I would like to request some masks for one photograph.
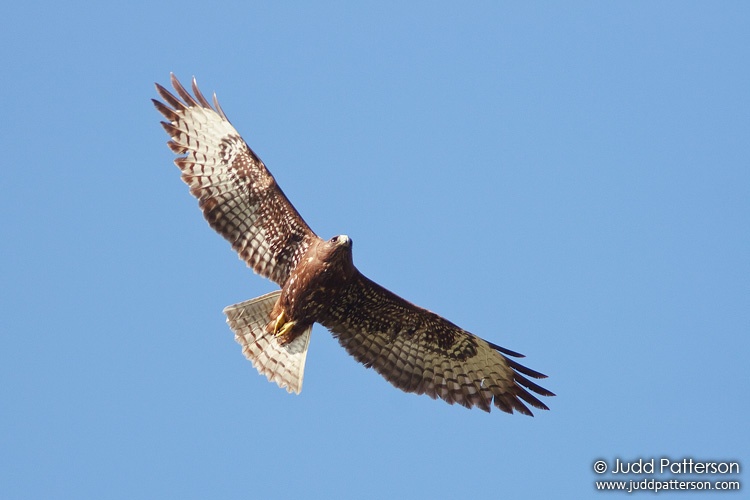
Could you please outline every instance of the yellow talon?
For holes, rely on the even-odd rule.
[[[282,310],[280,314],[278,316],[275,322],[273,331],[274,335],[278,337],[280,335],[279,331],[285,324],[286,316],[284,311]]]
[[[274,324],[273,333],[276,338],[281,338],[291,331],[292,328],[296,325],[296,321],[286,322],[286,315],[284,311],[282,311],[277,318]]]
[[[294,321],[285,323],[284,324],[280,330],[275,334],[277,338],[285,336],[295,325],[297,323]]]

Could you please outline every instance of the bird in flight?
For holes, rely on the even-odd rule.
[[[325,240],[316,235],[285,196],[269,171],[230,123],[214,94],[212,107],[192,80],[192,96],[172,74],[171,82],[178,96],[156,83],[157,91],[163,101],[151,100],[166,120],[161,122],[169,137],[168,147],[179,156],[175,161],[210,226],[227,240],[243,261],[258,274],[277,283],[282,289],[225,308],[226,319],[245,355],[260,373],[289,392],[300,393],[312,326],[316,322],[327,328],[349,354],[368,368],[373,368],[398,389],[490,412],[492,405],[505,412],[532,415],[527,405],[545,410],[549,408],[534,395],[555,396],[531,380],[547,377],[512,360],[523,355],[480,338],[432,312],[408,302],[360,273],[353,263],[351,239],[344,234]]]

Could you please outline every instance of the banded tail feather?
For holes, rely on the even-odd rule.
[[[281,345],[273,334],[265,331],[270,319],[270,314],[281,292],[280,290],[253,299],[229,306],[224,309],[228,324],[235,334],[235,339],[242,347],[245,356],[260,373],[289,392],[299,394],[302,388],[305,364],[312,326],[306,329],[302,334],[287,345]]]

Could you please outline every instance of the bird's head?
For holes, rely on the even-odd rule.
[[[339,235],[331,238],[322,245],[323,254],[322,258],[326,261],[330,261],[333,259],[340,259],[341,256],[348,255],[351,260],[352,248],[352,240],[346,235]]]
[[[346,235],[337,235],[322,243],[319,248],[319,258],[325,262],[339,268],[340,272],[345,272],[354,268],[352,254],[352,241],[350,237]]]
[[[331,238],[328,242],[328,244],[334,247],[345,247],[351,249],[352,245],[352,239],[347,235],[339,235]]]

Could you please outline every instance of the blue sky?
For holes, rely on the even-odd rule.
[[[593,462],[667,457],[748,462],[750,290],[750,7],[742,2],[569,2],[564,4],[399,2],[294,4],[238,2],[93,4],[16,2],[5,7],[0,28],[1,81],[3,98],[0,293],[0,489],[4,498],[599,498],[594,486]],[[216,91],[224,109],[313,229],[324,238],[343,232],[353,237],[355,262],[364,273],[397,293],[502,346],[525,353],[527,366],[550,375],[543,385],[558,394],[535,418],[468,410],[400,392],[350,358],[321,326],[314,328],[303,393],[295,398],[268,382],[243,357],[220,313],[223,307],[271,291],[275,285],[253,274],[207,225],[179,175],[151,102],[154,80],[166,85],[171,71],[187,82],[194,74],[205,94]],[[746,472],[728,478],[747,483]]]

